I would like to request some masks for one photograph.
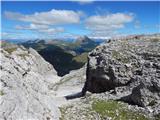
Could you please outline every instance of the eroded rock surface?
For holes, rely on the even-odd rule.
[[[17,45],[14,49],[14,47],[10,48],[3,48],[0,50],[1,58],[0,66],[1,70],[0,77],[0,119],[3,120],[26,120],[30,119],[37,120],[54,120],[59,119],[59,115],[60,115],[58,108],[55,106],[55,102],[53,98],[49,95],[50,91],[49,89],[49,85],[53,84],[58,81],[59,81],[60,78],[58,77],[56,72],[53,67],[40,56],[36,51],[31,48],[29,50],[24,48],[25,47],[17,47]]]
[[[55,96],[68,96],[72,95],[71,96],[75,94],[76,95],[78,93],[80,93],[85,83],[86,79],[86,65],[84,66],[80,69],[71,71],[70,73],[62,77],[59,82],[58,82],[52,86],[51,87],[55,92]]]
[[[124,99],[131,103],[144,107],[149,106],[153,106],[159,103],[160,97],[160,35],[151,35],[149,36],[142,36],[130,38],[131,39],[112,40],[107,43],[100,45],[89,54],[88,59],[87,72],[86,74],[87,80],[85,85],[83,91],[89,91],[95,93],[105,92],[106,91],[113,90],[116,95],[119,91],[121,96],[126,98]],[[129,92],[124,95],[127,91]]]

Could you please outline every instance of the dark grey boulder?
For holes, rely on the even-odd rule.
[[[147,36],[140,36],[137,38],[133,37],[129,39],[110,40],[110,42],[101,45],[97,47],[91,52],[90,52],[88,56],[88,60],[86,76],[87,80],[83,89],[83,94],[87,91],[94,93],[99,93],[109,91],[113,89],[116,93],[117,87],[125,87],[125,91],[121,91],[121,95],[128,90],[130,94],[127,96],[123,96],[127,102],[135,104],[143,107],[150,106],[154,106],[154,104],[158,104],[160,100],[160,35],[149,35]]]

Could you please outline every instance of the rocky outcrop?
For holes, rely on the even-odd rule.
[[[106,43],[99,46],[88,54],[88,64],[81,69],[72,71],[61,78],[58,77],[56,72],[52,66],[47,62],[33,49],[27,49],[22,46],[3,47],[0,51],[1,56],[0,69],[1,67],[0,82],[0,119],[15,120],[21,119],[24,120],[28,119],[41,120],[55,120],[59,118],[63,120],[78,119],[115,119],[115,117],[119,117],[123,119],[125,113],[126,118],[130,119],[134,114],[135,119],[148,118],[159,118],[160,112],[160,45],[160,35],[154,36],[141,36],[116,40],[110,40]],[[120,100],[133,104],[131,106],[125,103],[117,101]],[[102,93],[100,94],[91,94],[90,92],[95,93]],[[86,95],[84,94],[88,91],[90,91]],[[110,113],[116,113],[110,116]],[[118,109],[116,105],[120,105]],[[72,98],[82,97],[77,99]],[[123,105],[124,110],[121,109]],[[83,88],[82,92],[81,92],[82,86]],[[61,117],[59,116],[61,111]],[[66,100],[71,99],[73,100]]]
[[[73,97],[79,97],[75,95],[77,95],[77,93],[80,93],[82,88],[83,88],[86,78],[86,65],[81,68],[82,69],[74,70],[70,71],[70,73],[62,77],[59,82],[58,82],[52,86],[51,87],[55,92],[55,96],[67,96],[65,97],[69,96],[68,97],[73,95]]]
[[[159,103],[160,97],[160,35],[151,35],[149,36],[140,36],[127,39],[115,40],[111,40],[106,43],[96,47],[93,51],[89,53],[88,57],[88,61],[86,77],[87,77],[86,83],[83,89],[83,92],[89,91],[94,93],[98,93],[108,91],[113,89],[115,94],[119,87],[124,88],[121,92],[121,95],[123,95],[123,92],[129,91],[129,95],[124,98],[128,100],[128,102],[136,104],[144,107],[152,105]]]
[[[60,78],[58,77],[56,72],[53,67],[40,56],[35,50],[31,48],[28,50],[21,46],[19,47],[20,46],[11,48],[7,47],[3,48],[0,51],[1,56],[0,69],[1,67],[0,82],[0,119],[5,120],[26,120],[30,119],[39,120],[55,120],[59,118],[59,111],[55,104],[55,100],[51,97],[50,92],[49,85],[53,84],[58,81],[59,81]]]

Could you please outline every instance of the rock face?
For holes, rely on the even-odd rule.
[[[62,77],[59,82],[58,82],[53,86],[50,87],[55,91],[56,91],[56,96],[65,96],[75,94],[79,92],[81,92],[82,89],[84,85],[86,78],[86,65],[84,66],[80,69],[76,70],[73,70],[68,74]]]
[[[0,66],[1,70],[0,79],[0,119],[7,120],[26,120],[30,119],[39,120],[54,120],[58,119],[59,115],[59,111],[57,107],[55,105],[53,98],[49,95],[50,91],[48,86],[53,83],[59,81],[60,78],[58,77],[56,72],[53,67],[40,56],[35,50],[30,48],[29,50],[21,46],[22,47],[10,48],[5,48],[0,50],[1,58]]]
[[[91,52],[88,56],[88,61],[86,77],[87,77],[86,83],[83,89],[83,92],[89,91],[94,93],[98,93],[107,91],[113,89],[117,90],[115,89],[118,87],[126,86],[131,93],[128,97],[129,99],[128,100],[133,103],[144,107],[153,104],[158,103],[158,100],[160,100],[160,35],[152,35],[148,36],[145,36],[133,37],[130,39],[112,40],[107,43],[103,44],[99,46]]]

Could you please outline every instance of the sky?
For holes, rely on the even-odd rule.
[[[107,1],[92,1],[86,2],[80,1],[76,2],[72,1],[1,1],[1,39],[33,39],[43,39],[66,38],[77,38],[75,37],[86,35],[92,38],[105,38],[122,35],[141,34],[145,34],[160,33],[160,2],[152,1],[145,2],[143,1],[134,1],[130,2],[124,1],[115,2]]]

